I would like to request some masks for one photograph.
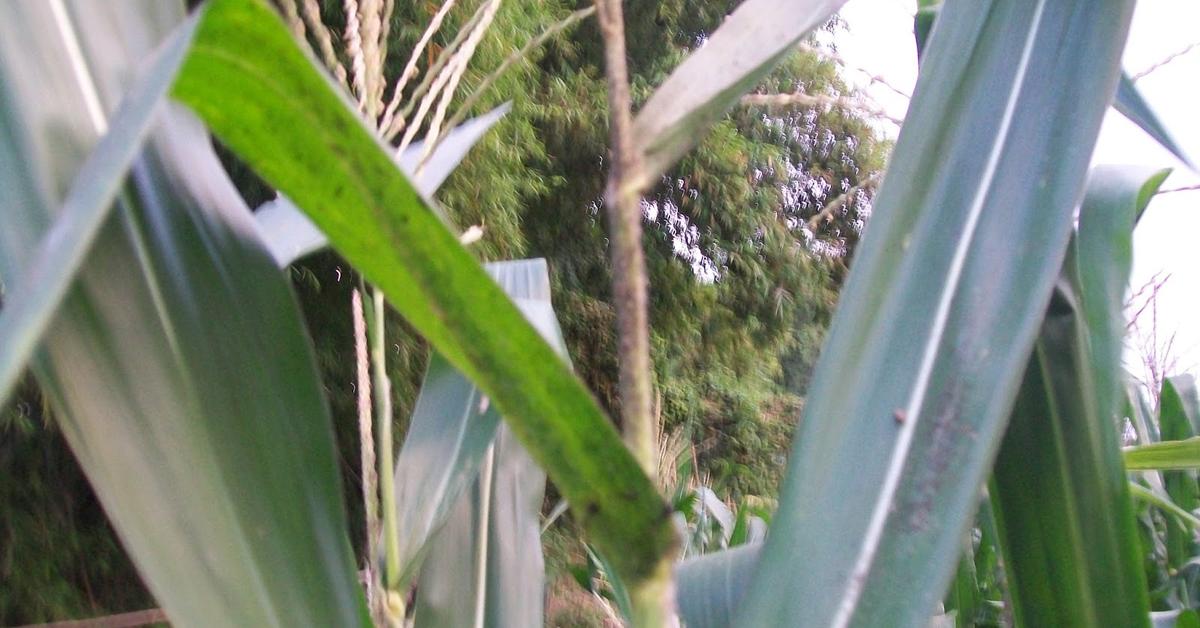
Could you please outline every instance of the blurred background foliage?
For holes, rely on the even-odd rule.
[[[882,169],[890,146],[862,111],[838,108],[741,106],[732,112],[645,197],[645,243],[651,287],[652,348],[658,405],[664,430],[687,440],[695,450],[695,475],[730,502],[775,495],[811,370],[854,250],[871,211],[872,179]],[[556,38],[502,76],[476,106],[475,114],[512,100],[512,110],[473,150],[440,191],[438,198],[458,227],[482,225],[485,236],[472,247],[484,261],[544,256],[550,264],[554,302],[575,369],[613,417],[616,409],[616,344],[602,197],[606,174],[607,118],[602,46],[594,20],[589,19]],[[14,402],[0,411],[0,593],[0,625],[92,616],[153,606],[34,387],[28,384]],[[348,264],[330,252],[303,259],[289,270],[312,336],[338,435],[353,544],[361,556],[362,536],[350,291],[359,284]],[[634,99],[642,99],[739,3],[726,0],[628,2],[626,14]],[[586,2],[515,0],[504,4],[463,79],[459,102],[513,51]],[[401,440],[429,353],[424,343],[397,318],[389,323],[394,404]],[[849,94],[835,63],[804,48],[787,59],[759,90],[772,93]],[[439,2],[395,3],[386,76],[398,75]],[[580,555],[575,533],[554,535],[547,538],[547,567],[562,574]],[[445,46],[480,3],[476,0],[455,8],[426,50],[423,67]],[[228,170],[253,208],[274,194],[232,158],[223,154]],[[321,17],[337,33],[344,25],[341,0],[323,0]],[[847,190],[848,202],[812,232],[806,223]],[[825,25],[825,35],[847,27],[835,18]]]

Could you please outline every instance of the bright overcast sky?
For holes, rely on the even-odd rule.
[[[1158,297],[1158,338],[1160,346],[1174,333],[1175,370],[1200,374],[1200,282],[1200,191],[1185,191],[1158,195],[1151,203],[1136,232],[1132,284],[1135,290],[1157,276],[1169,276]],[[850,29],[835,40],[840,55],[852,69],[846,76],[897,117],[901,117],[907,102],[888,86],[870,80],[871,75],[883,77],[889,85],[911,94],[916,75],[915,51],[911,29],[916,0],[850,0],[841,11]],[[1200,158],[1200,45],[1136,81],[1138,88],[1170,132],[1194,162]],[[1181,2],[1177,0],[1140,0],[1123,60],[1126,71],[1133,76],[1200,41],[1200,2]],[[1200,179],[1118,113],[1110,110],[1104,124],[1094,158],[1094,164],[1131,164],[1175,168],[1163,189],[1195,185]],[[1132,371],[1141,376],[1137,357],[1127,356]],[[1149,314],[1143,314],[1138,323],[1149,323]],[[1145,337],[1133,340],[1130,344],[1145,344]]]

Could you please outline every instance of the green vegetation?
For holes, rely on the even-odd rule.
[[[566,2],[395,3],[383,0],[322,1],[209,0],[185,20],[179,5],[11,4],[0,21],[0,279],[0,391],[7,395],[26,363],[31,371],[3,416],[0,465],[30,482],[0,488],[1,573],[0,622],[23,622],[161,606],[174,625],[510,625],[614,619],[636,626],[775,625],[1143,625],[1194,620],[1197,494],[1195,386],[1165,389],[1156,417],[1131,397],[1140,445],[1121,454],[1120,306],[1128,277],[1130,231],[1165,174],[1087,168],[1102,116],[1112,102],[1175,153],[1180,151],[1118,68],[1133,1],[923,3],[917,18],[922,74],[895,150],[877,136],[867,111],[848,106],[835,60],[801,43],[813,27],[837,30],[837,0],[662,2],[599,2],[594,13]],[[468,120],[511,100],[511,110],[459,165]],[[311,221],[334,250],[295,261],[278,257]],[[278,191],[276,223],[249,212]],[[659,452],[646,451],[646,432],[661,434]],[[66,460],[68,446],[92,490]]]

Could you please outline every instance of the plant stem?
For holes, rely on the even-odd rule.
[[[378,546],[381,529],[379,514],[378,480],[371,401],[371,388],[365,318],[360,289],[352,292],[352,308],[357,377],[356,384],[357,406],[359,417],[362,488],[366,529],[366,566],[368,602],[374,620],[381,625],[384,618],[382,613],[384,596],[381,591],[377,562],[379,555]]]
[[[613,271],[613,292],[618,324],[619,390],[625,441],[649,477],[655,477],[655,432],[651,410],[651,392],[647,282],[644,255],[641,244],[642,232],[641,192],[636,182],[642,169],[642,156],[633,141],[622,10],[620,0],[597,0],[597,16],[605,46],[612,153],[612,161],[606,194],[610,228],[610,249]]]
[[[631,106],[626,58],[623,14],[620,0],[596,0],[597,16],[604,42],[609,105],[612,161],[606,192],[606,203],[609,217],[614,299],[618,325],[619,389],[625,442],[649,478],[656,478],[656,429],[652,406],[651,364],[649,352],[648,287],[642,243],[641,181],[644,177],[641,152],[633,142]],[[674,551],[668,551],[659,561],[653,573],[629,584],[632,625],[636,628],[678,626],[678,620],[674,608]]]
[[[488,446],[479,475],[479,508],[476,525],[475,585],[474,616],[473,628],[483,628],[485,624],[485,609],[487,597],[487,578],[489,534],[488,524],[491,517],[490,511],[493,476],[495,465],[495,442]]]
[[[398,536],[395,507],[394,478],[394,458],[393,454],[391,386],[386,370],[385,313],[383,293],[375,287],[372,294],[374,314],[369,321],[372,367],[374,384],[373,389],[376,411],[376,421],[378,428],[379,470],[385,550],[385,588],[390,592],[398,585],[400,574]]]
[[[630,587],[629,594],[632,613],[631,624],[634,628],[678,628],[680,624],[674,606],[675,595],[674,570],[674,556],[663,557],[652,576]]]

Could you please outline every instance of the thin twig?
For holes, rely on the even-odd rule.
[[[1135,82],[1146,76],[1184,55],[1199,47],[1200,47],[1200,42],[1195,42],[1182,49],[1169,55],[1163,59],[1153,64],[1147,68],[1133,75],[1130,79]]]
[[[391,382],[386,370],[385,307],[383,293],[377,288],[373,288],[373,314],[368,321],[375,413],[377,428],[377,442],[379,449],[378,463],[382,509],[385,563],[384,583],[390,593],[398,586],[400,575],[398,533],[395,510],[394,483],[394,463],[392,437],[392,422]]]
[[[1162,189],[1156,192],[1156,194],[1164,194],[1188,191],[1195,191],[1200,190],[1200,184],[1193,185],[1185,186],[1174,188],[1166,189]]]
[[[395,113],[400,104],[404,88],[409,80],[415,75],[421,53],[431,38],[439,29],[446,15],[455,4],[455,0],[446,0],[431,21],[413,49],[410,58],[394,85],[392,98],[385,109],[383,118],[380,124],[380,128],[390,132]]]
[[[360,290],[353,290],[352,295],[352,309],[356,366],[356,389],[361,453],[362,491],[366,528],[366,586],[368,606],[377,624],[382,625],[383,597],[379,589],[381,582],[376,566],[380,556],[378,545],[381,529],[379,515],[378,477],[375,452],[368,350],[365,320]]]
[[[781,94],[749,94],[742,97],[740,103],[745,106],[768,106],[773,107],[796,106],[826,106],[860,111],[873,117],[887,120],[899,126],[903,124],[903,120],[897,118],[880,108],[873,107],[844,96],[832,96],[821,94],[809,94],[797,92]]]
[[[895,86],[882,76],[874,73],[863,68],[849,65],[842,56],[833,51],[805,44],[800,44],[798,48],[819,56],[824,57],[845,69],[861,73],[867,76],[870,83],[882,85],[898,95],[906,99],[911,100],[911,94]]]
[[[70,620],[27,625],[20,628],[131,628],[158,623],[164,623],[170,621],[161,609],[150,609],[79,620]]]
[[[316,0],[303,0],[302,9],[304,19],[317,41],[323,61],[341,85],[348,88],[346,71],[338,59],[333,47],[331,32],[321,19],[319,6]]]
[[[489,75],[475,88],[447,123],[439,138],[439,142],[444,139],[449,132],[461,124],[472,108],[495,82],[505,74],[511,67],[525,58],[534,50],[540,47],[559,33],[596,12],[593,6],[573,12],[564,19],[546,28],[541,34],[527,42],[523,47],[510,55]]]
[[[827,221],[832,220],[833,214],[846,203],[852,195],[869,186],[875,185],[882,178],[883,172],[882,170],[871,175],[835,198],[824,206],[822,210],[810,218],[807,224],[808,229],[814,233],[822,221]]]

